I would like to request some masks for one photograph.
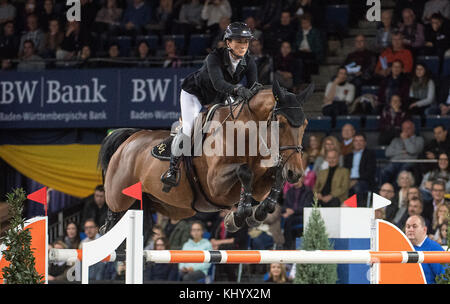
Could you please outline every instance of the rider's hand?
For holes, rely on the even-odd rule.
[[[243,86],[239,86],[235,91],[237,96],[244,98],[247,100],[249,100],[252,96],[253,95],[251,91],[245,87]]]

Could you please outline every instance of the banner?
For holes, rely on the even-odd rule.
[[[166,69],[104,69],[82,70],[51,70],[40,72],[0,72],[0,128],[106,128],[129,127],[154,128],[168,128],[180,117],[179,96],[183,79],[189,74],[196,70],[192,68]]]

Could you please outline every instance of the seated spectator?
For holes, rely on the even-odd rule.
[[[296,249],[296,237],[302,236],[303,228],[298,228],[298,225],[303,225],[303,211],[305,207],[312,207],[313,203],[313,193],[309,187],[303,184],[304,179],[303,177],[287,191],[284,197],[283,205],[281,215],[284,219],[284,236],[285,240],[284,245],[284,249],[289,250]]]
[[[402,125],[400,136],[394,138],[386,149],[385,153],[387,158],[391,161],[382,171],[381,182],[391,182],[393,178],[399,172],[403,170],[410,170],[414,164],[408,163],[391,162],[397,160],[406,160],[417,159],[420,153],[423,149],[424,141],[422,137],[415,135],[415,127],[413,122],[407,119]]]
[[[261,225],[256,227],[250,228],[248,233],[250,237],[250,249],[255,250],[261,250],[282,249],[285,242],[284,236],[281,229],[281,206],[277,204],[273,213],[269,213],[266,218]]]
[[[279,82],[282,87],[286,88],[290,91],[296,92],[298,88],[302,81],[302,73],[303,67],[301,61],[297,60],[288,41],[284,41],[281,45],[279,54],[274,58],[274,78]]]
[[[380,187],[379,194],[379,195],[391,201],[391,204],[383,208],[384,212],[384,219],[387,221],[392,222],[398,209],[398,197],[396,197],[396,193],[394,187],[391,183],[385,183]]]
[[[178,68],[182,66],[182,62],[178,55],[176,45],[174,40],[172,39],[167,39],[164,44],[164,53],[159,52],[159,53],[163,58],[164,56],[164,61],[162,65],[162,67],[167,68]]]
[[[144,248],[144,250],[154,250],[155,248],[155,243],[158,238],[165,238],[166,236],[164,233],[163,227],[162,226],[158,224],[154,224],[152,227],[152,231],[151,238],[149,238]]]
[[[83,249],[83,244],[97,239],[102,236],[98,233],[99,227],[98,229],[98,224],[97,224],[94,219],[88,219],[84,221],[84,232],[86,236],[86,238],[85,238],[81,241],[79,249]],[[106,262],[99,262],[89,267],[89,276],[90,280],[103,280],[104,270],[106,266]]]
[[[305,153],[304,153],[307,157],[307,166],[313,168],[316,158],[320,155],[321,143],[321,139],[318,134],[317,136],[313,134],[309,136],[308,144]]]
[[[397,60],[392,63],[392,68],[390,74],[381,81],[380,86],[378,92],[378,109],[376,109],[376,113],[380,113],[387,104],[391,99],[392,95],[396,94],[400,96],[402,104],[402,110],[407,111],[409,106],[408,101],[410,82],[407,76],[403,72],[403,63],[399,60]]]
[[[264,1],[258,12],[255,18],[259,21],[258,22],[257,26],[263,30],[264,31],[270,29],[273,24],[277,21],[279,20],[283,7],[283,3],[280,1]]]
[[[407,8],[411,9],[416,17],[419,23],[420,22],[423,15],[424,7],[426,0],[397,0],[396,2],[394,15],[397,22],[400,22],[402,19],[402,15],[403,11]]]
[[[431,24],[426,27],[425,32],[425,45],[421,51],[421,55],[432,56],[439,56],[441,63],[446,52],[450,47],[450,25],[449,20],[444,19],[441,15],[437,14],[432,16],[431,20]]]
[[[401,131],[401,124],[409,118],[405,111],[402,110],[402,101],[399,95],[394,94],[391,97],[389,106],[385,107],[382,111],[380,119],[380,133],[378,139],[378,144],[384,146],[389,145],[392,140],[400,135]]]
[[[149,46],[147,42],[146,41],[143,41],[139,42],[137,47],[136,54],[137,60],[139,61],[137,64],[138,67],[150,67],[150,63],[149,60],[151,59],[151,55]]]
[[[349,75],[349,82],[355,86],[355,96],[360,96],[361,88],[364,85],[368,85],[372,79],[377,59],[374,53],[366,47],[366,40],[364,35],[356,35],[354,42],[354,51],[348,54],[343,65],[348,66],[353,66],[350,68],[346,68]],[[359,70],[353,72],[352,70],[359,67]]]
[[[417,50],[423,46],[425,42],[425,38],[424,27],[423,25],[417,22],[416,16],[414,12],[411,8],[405,8],[402,13],[403,24],[402,22],[399,28],[399,32],[403,34],[403,43],[405,47],[410,49],[413,54],[417,54]]]
[[[291,17],[291,13],[288,11],[283,11],[281,14],[280,20],[273,24],[270,29],[264,33],[264,40],[267,52],[271,54],[276,54],[277,50],[279,50],[283,42],[289,42],[291,46],[295,43],[296,35],[298,29]]]
[[[65,231],[65,235],[63,240],[67,247],[67,249],[79,249],[80,244],[81,240],[79,231],[78,226],[75,222],[72,221],[68,223],[67,224]]]
[[[445,183],[445,192],[450,194],[450,170],[448,154],[444,152],[438,155],[438,163],[435,169],[426,173],[423,177],[422,182],[420,186],[421,190],[425,191],[431,194],[431,188],[433,182],[439,179],[443,180]]]
[[[202,237],[204,230],[203,225],[200,221],[196,221],[191,224],[190,230],[191,238],[183,245],[182,250],[212,250],[212,246],[210,241]],[[211,265],[212,264],[206,263],[179,263],[179,270],[181,277],[181,281],[197,281],[205,278]]]
[[[67,27],[65,33],[64,38],[61,44],[60,49],[57,50],[56,55],[56,60],[69,60],[74,58],[78,53],[84,45],[90,45],[92,41],[90,33],[85,31],[80,31],[80,23],[76,21],[72,21],[67,23]]]
[[[448,219],[450,215],[450,205],[443,203],[445,204],[441,204],[437,207],[435,212],[433,212],[432,223],[432,228],[428,233],[430,238],[435,238],[436,242],[437,240],[441,234],[440,227],[448,222]]]
[[[436,242],[427,237],[427,227],[424,219],[420,216],[415,215],[408,218],[406,222],[405,229],[405,233],[407,237],[410,241],[414,247],[415,251],[444,251],[444,249]],[[422,266],[425,276],[427,284],[435,284],[435,278],[437,275],[444,274],[444,269],[442,265],[437,263],[423,263]]]
[[[208,31],[212,34],[218,33],[219,28],[219,22],[221,18],[226,17],[231,19],[232,14],[232,10],[228,0],[206,0],[202,9],[201,14],[201,18],[206,21],[206,26]]]
[[[436,232],[434,236],[433,235],[433,240],[434,240],[438,243],[443,246],[448,246],[448,236],[447,238],[448,230],[448,221],[444,221],[436,230]]]
[[[1,62],[1,70],[4,71],[12,71],[13,69],[13,65],[11,61],[11,59],[2,59]]]
[[[0,36],[0,58],[9,59],[16,58],[19,49],[20,41],[18,37],[16,36],[14,22],[9,21],[4,24],[2,33]]]
[[[381,77],[387,77],[391,72],[392,66],[395,61],[401,61],[403,65],[403,69],[402,72],[407,74],[412,72],[413,66],[413,57],[411,51],[405,48],[403,44],[403,35],[397,32],[392,35],[392,47],[389,47],[382,52],[377,63],[375,70],[375,74]]]
[[[67,272],[69,269],[69,267],[64,260],[61,262],[49,262],[48,267],[48,281],[67,281]],[[54,243],[52,247],[55,249],[68,249],[67,245],[63,242],[63,241],[59,240]]]
[[[344,157],[345,155],[353,153],[353,142],[356,131],[353,125],[349,123],[345,123],[347,124],[344,124],[341,130],[341,139],[342,137],[341,144],[341,153]]]
[[[182,220],[175,220],[171,219],[165,227],[164,232],[169,239],[169,247],[173,250],[181,250],[183,244],[187,242],[190,237],[190,225],[189,221],[184,219]]]
[[[62,43],[64,39],[64,34],[60,29],[60,25],[58,20],[56,19],[52,19],[47,23],[49,23],[49,27],[48,31],[45,35],[45,40],[44,47],[45,51],[44,53],[46,57],[55,58],[56,56],[56,52]]]
[[[88,219],[94,219],[97,224],[101,226],[104,225],[106,219],[108,207],[105,200],[105,191],[103,185],[99,185],[95,188],[93,196],[90,196],[87,198],[85,200],[82,213],[82,221],[81,219],[82,225]]]
[[[45,39],[45,35],[43,31],[39,27],[38,20],[37,16],[32,14],[27,17],[27,30],[21,37],[19,49],[19,57],[21,57],[23,52],[24,44],[25,41],[30,40],[32,41],[35,47],[35,52],[39,55],[43,53],[44,49]]]
[[[55,10],[54,5],[54,1],[52,0],[45,0],[43,5],[43,9],[39,15],[38,16],[39,20],[39,24],[40,26],[45,32],[49,30],[49,25],[50,21],[55,19],[58,20],[58,16]]]
[[[389,222],[395,223],[399,221],[407,211],[407,203],[409,199],[409,190],[414,186],[415,182],[413,175],[409,171],[403,170],[398,174],[396,182],[399,189],[398,190],[395,196],[396,199],[386,208],[386,217]]]
[[[150,7],[142,0],[133,0],[128,3],[124,13],[122,17],[120,28],[121,30],[121,34],[135,36],[135,35],[144,34],[145,30],[145,26],[149,24],[151,19],[152,12]]]
[[[0,27],[4,26],[6,23],[14,21],[16,16],[17,11],[15,6],[11,4],[10,4],[8,0],[0,0]]]
[[[323,138],[321,146],[319,155],[317,156],[315,161],[314,163],[313,170],[316,174],[317,175],[320,170],[323,170],[328,168],[328,163],[326,160],[326,155],[328,151],[333,150],[337,151],[340,156],[339,157],[339,165],[342,166],[344,165],[344,159],[341,153],[341,146],[339,142],[336,137],[332,136],[328,136],[324,138]]]
[[[43,62],[41,57],[35,54],[35,46],[32,40],[27,40],[23,42],[23,49],[22,54],[23,54],[20,58],[20,62],[17,67],[18,72],[19,71],[41,71],[45,69],[45,62]]]
[[[212,49],[217,48],[215,47],[219,48],[218,44],[223,42],[223,40],[224,34],[226,29],[230,23],[230,18],[228,17],[222,17],[219,22],[219,26],[218,30],[214,33],[213,33],[211,41],[211,48],[207,48],[207,51],[208,53],[212,51]]]
[[[263,32],[256,27],[256,24],[257,26],[255,17],[251,16],[250,16],[245,19],[245,22],[250,29],[253,34],[255,40],[261,40]]]
[[[326,87],[325,94],[324,103],[322,107],[322,111],[323,115],[332,117],[335,122],[336,117],[340,115],[348,115],[348,110],[347,106],[353,102],[355,97],[355,86],[348,82],[348,76],[347,71],[345,67],[340,67],[333,81],[328,82]]]
[[[404,231],[407,219],[412,216],[423,216],[422,214],[424,206],[423,201],[417,197],[412,197],[412,198],[408,200],[407,206],[407,210],[403,216],[399,221],[393,223],[401,230]],[[426,226],[428,231],[431,231],[431,223],[425,218],[424,218]]]
[[[419,198],[423,203],[423,210],[421,215],[425,218],[427,222],[432,222],[433,213],[433,209],[432,202],[431,198],[428,198],[425,192],[421,190],[418,186],[413,186],[408,189],[407,195],[408,201],[412,198],[415,197]]]
[[[435,94],[435,85],[433,80],[428,69],[424,64],[418,63],[414,69],[414,73],[410,87],[409,92],[409,111],[411,115],[418,115],[425,116],[425,110],[434,102]]]
[[[172,33],[172,29],[174,16],[173,5],[173,0],[159,0],[159,5],[157,6],[149,25],[147,27],[150,32],[154,32],[160,35],[166,35]]]
[[[120,25],[123,9],[118,6],[117,0],[107,0],[100,10],[97,13],[95,20],[95,28],[98,33],[107,32],[117,32],[118,28]]]
[[[379,28],[377,29],[376,38],[375,50],[378,54],[382,52],[386,49],[392,46],[392,35],[394,31],[393,20],[393,10],[384,10],[381,14],[381,21],[379,24]]]
[[[445,126],[440,124],[441,125],[437,125],[433,128],[433,132],[434,138],[430,142],[426,144],[424,148],[423,153],[426,159],[434,160],[438,158],[441,153],[448,153],[450,150],[450,137],[447,130]],[[424,167],[427,169],[424,172],[430,171],[434,169],[432,165]]]
[[[179,14],[178,21],[181,25],[181,27],[191,33],[196,32],[200,32],[203,27],[203,23],[200,17],[203,7],[199,0],[190,0],[182,4]]]
[[[323,1],[311,0],[297,0],[295,1],[291,1],[292,4],[288,7],[290,12],[293,12],[295,19],[299,20],[301,16],[307,13],[314,17],[313,26],[317,28],[322,28],[324,20],[324,15],[325,9]]]
[[[122,68],[127,66],[127,63],[120,61],[121,53],[120,47],[118,43],[112,42],[109,46],[108,51],[108,55],[105,59],[104,61],[99,63],[99,67],[104,68]]]
[[[17,15],[15,19],[17,28],[19,33],[20,32],[25,31],[27,28],[28,16],[33,15],[37,17],[38,11],[37,1],[35,0],[26,0],[23,6],[17,11]],[[23,0],[22,3],[24,2]]]
[[[178,265],[171,263],[147,263],[144,270],[144,281],[177,281],[178,275]],[[154,246],[153,250],[169,250],[171,249],[166,238],[164,237],[157,237],[154,242]]]
[[[78,68],[83,69],[95,68],[97,67],[97,63],[91,60],[93,56],[92,57],[92,52],[90,46],[88,45],[84,45],[78,55],[79,64],[77,66]]]
[[[442,77],[441,83],[438,87],[438,89],[437,102],[433,104],[426,110],[426,114],[429,115],[440,115],[445,116],[449,115],[450,111],[450,76],[446,76],[448,77]]]
[[[432,183],[431,194],[432,194],[432,198],[433,212],[436,212],[439,206],[443,204],[447,204],[447,206],[450,202],[450,201],[445,198],[445,181],[441,180],[438,179]]]
[[[450,19],[450,4],[448,0],[428,0],[425,5],[423,13],[422,20],[425,24],[431,23],[432,21],[433,15],[438,14],[439,14],[447,19]]]
[[[361,133],[357,133],[354,137],[353,142],[353,152],[344,156],[344,167],[350,170],[350,184],[349,197],[356,193],[358,196],[358,202],[366,200],[368,191],[372,191],[375,185],[376,165],[376,157],[374,151],[367,149],[367,143],[365,135]]]
[[[271,263],[269,267],[269,272],[267,280],[264,281],[266,282],[279,283],[290,283],[290,282],[287,276],[286,267],[284,264],[278,263]]]
[[[319,171],[316,183],[314,187],[314,191],[317,195],[319,206],[324,207],[341,207],[342,203],[348,198],[348,194],[350,182],[350,173],[348,169],[339,166],[339,153],[335,150],[329,150],[326,155],[326,159],[329,164],[329,168],[324,170]]]
[[[254,39],[250,42],[249,48],[252,55],[255,61],[257,67],[258,73],[258,82],[264,85],[269,85],[272,83],[273,71],[273,66],[272,57],[263,52],[263,46],[260,40]]]

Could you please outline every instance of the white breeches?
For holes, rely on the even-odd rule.
[[[196,96],[189,93],[181,89],[180,100],[181,111],[182,121],[182,132],[190,138],[195,119],[201,111],[202,106],[200,102]]]

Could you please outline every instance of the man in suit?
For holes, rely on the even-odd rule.
[[[326,152],[326,159],[329,164],[329,168],[324,170],[319,171],[316,183],[314,187],[314,191],[317,195],[319,204],[322,207],[340,207],[343,202],[348,198],[348,194],[350,183],[350,171],[346,168],[339,167],[339,153],[333,149]]]
[[[363,203],[364,198],[366,198],[366,193],[373,190],[376,171],[376,158],[375,153],[371,150],[366,148],[367,144],[365,134],[359,133],[353,137],[353,152],[344,156],[344,167],[350,170],[350,185],[349,196],[356,194],[362,198],[358,197],[358,202]]]

